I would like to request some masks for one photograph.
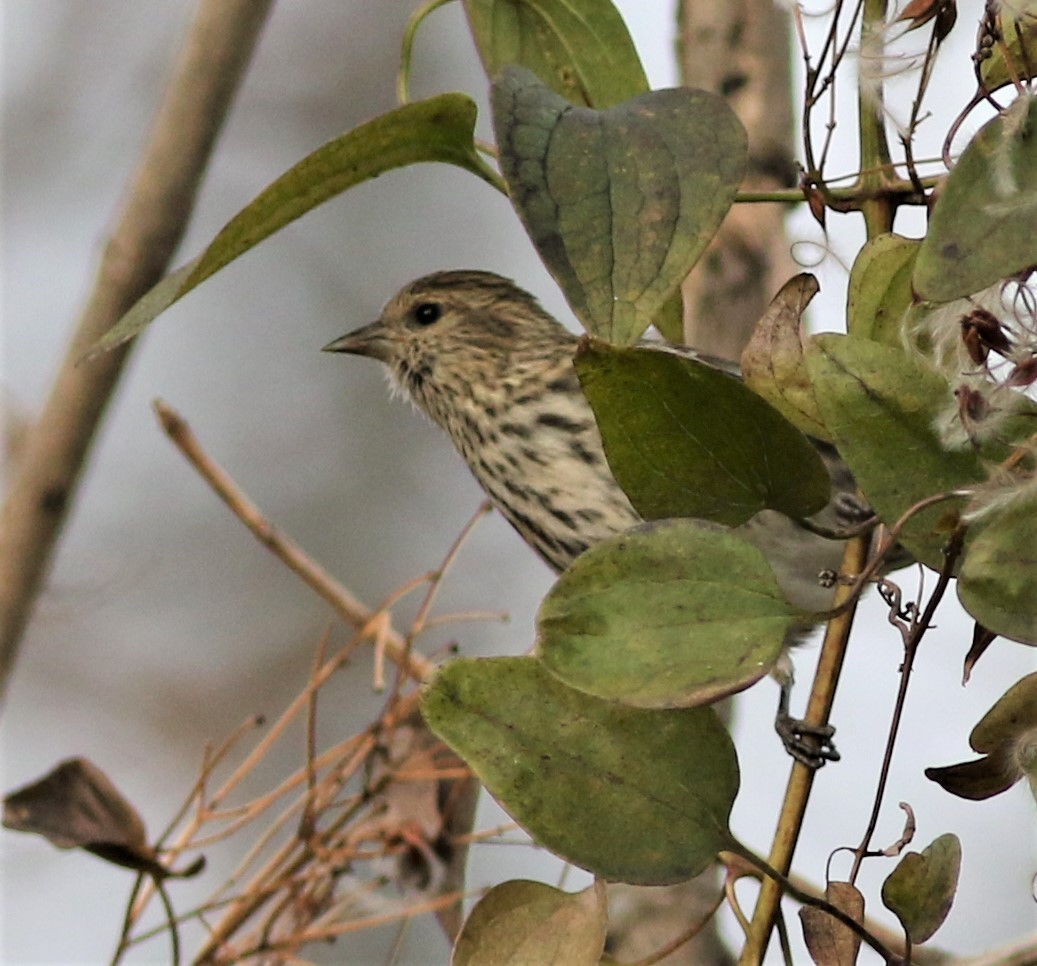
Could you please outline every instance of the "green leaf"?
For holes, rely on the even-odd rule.
[[[852,336],[826,335],[812,338],[806,356],[819,408],[838,448],[852,470],[865,496],[885,522],[892,524],[907,510],[925,498],[985,481],[987,473],[978,454],[973,449],[950,451],[940,443],[936,426],[952,398],[946,379],[917,357],[890,346]],[[937,570],[942,567],[943,551],[953,524],[948,523],[963,506],[963,499],[934,506],[911,519],[900,540],[915,557]]]
[[[912,943],[919,944],[928,940],[942,924],[950,910],[957,887],[961,858],[960,840],[950,832],[938,837],[921,853],[909,852],[904,855],[895,870],[886,878],[881,891],[882,901],[899,919]]]
[[[802,316],[819,287],[814,275],[804,273],[791,278],[775,296],[754,329],[753,334],[741,357],[742,374],[747,386],[776,409],[801,431],[822,440],[831,441],[821,419],[804,360]]]
[[[602,541],[583,554],[563,573],[541,605],[538,617],[537,655],[551,673],[570,686],[605,699],[641,707],[683,707],[709,703],[747,687],[770,671],[782,650],[787,632],[803,615],[787,604],[763,554],[744,539],[715,525],[691,520],[675,520],[647,525]]]
[[[531,239],[583,324],[593,333],[616,343],[633,343],[653,323],[715,233],[733,200],[745,167],[746,139],[740,123],[722,98],[703,91],[680,89],[651,92],[604,111],[574,106],[521,67],[508,67],[499,75],[492,92],[493,111],[502,168],[514,204]]]
[[[849,283],[847,313],[849,334],[898,347],[902,345],[903,322],[913,303],[911,280],[921,241],[890,233],[875,236],[861,249],[851,271]]]
[[[959,576],[958,595],[964,607],[974,618],[991,631],[1025,644],[1037,645],[1037,544],[1033,538],[1037,527],[1037,491],[1029,485],[1002,504],[990,509],[981,517],[982,527],[969,543]]]
[[[499,188],[496,177],[479,156],[473,143],[477,107],[466,95],[451,93],[408,104],[386,113],[325,144],[274,181],[220,231],[201,256],[160,281],[94,346],[94,352],[107,350],[139,334],[164,310],[225,266],[297,218],[344,191],[395,168],[421,162],[445,162],[464,168]]]
[[[644,710],[605,702],[564,686],[531,657],[453,660],[442,668],[423,692],[422,709],[429,726],[468,762],[493,796],[539,843],[565,859],[605,879],[645,885],[662,885],[686,880],[702,872],[731,840],[727,824],[740,779],[732,741],[712,709]]]
[[[1037,120],[1037,97],[1019,97],[1006,112],[990,121],[976,134],[942,187],[931,215],[928,233],[920,248],[912,280],[918,297],[942,303],[974,293],[1003,279],[1037,265]]]
[[[570,894],[541,883],[525,880],[510,880],[494,887],[476,904],[456,942],[450,966],[530,966],[534,964],[571,964],[575,966],[598,966],[605,944],[607,919],[606,892],[603,884],[599,882],[580,893]]]
[[[734,526],[745,522],[762,509],[771,508],[800,519],[823,509],[830,496],[830,479],[813,445],[779,413],[732,376],[695,360],[649,348],[620,348],[591,341],[580,348],[574,361],[582,386],[595,414],[611,470],[639,513],[646,519],[696,517]]]
[[[492,79],[505,66],[518,65],[529,69],[546,85],[571,102],[605,109],[646,92],[649,83],[622,17],[610,0],[463,0],[470,27],[488,76]]]
[[[976,725],[970,735],[969,744],[978,753],[993,753],[1006,746],[1014,744],[1024,735],[1037,729],[1037,671],[1023,677],[1005,692]]]

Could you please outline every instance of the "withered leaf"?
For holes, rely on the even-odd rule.
[[[147,841],[145,826],[139,814],[101,770],[85,758],[72,758],[61,763],[44,777],[11,793],[4,798],[2,825],[8,828],[42,835],[60,849],[81,848],[109,862],[163,879],[172,875],[187,876],[200,872],[204,862],[197,862],[182,873],[174,873],[162,864]]]

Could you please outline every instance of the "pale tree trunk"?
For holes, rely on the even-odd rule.
[[[727,97],[748,132],[749,162],[743,191],[763,191],[794,186],[790,24],[787,13],[772,0],[681,0],[678,14],[680,59],[684,84],[717,92]],[[684,286],[686,343],[721,357],[736,360],[776,289],[796,272],[784,228],[786,206],[779,204],[737,204]],[[647,956],[707,914],[721,886],[717,874],[712,870],[687,883],[659,890],[615,885],[610,890],[611,913],[608,952],[621,961]],[[662,961],[668,966],[718,966],[733,962],[712,924]]]

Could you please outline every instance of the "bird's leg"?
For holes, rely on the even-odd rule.
[[[778,708],[775,718],[775,728],[787,751],[795,760],[812,769],[818,769],[829,761],[839,761],[841,757],[833,742],[835,728],[831,725],[814,725],[790,714],[789,707],[794,678],[791,661],[785,653],[772,672],[780,687]]]

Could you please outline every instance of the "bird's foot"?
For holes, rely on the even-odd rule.
[[[841,757],[833,742],[835,728],[830,725],[814,725],[790,715],[786,712],[780,712],[775,719],[775,728],[787,751],[796,761],[812,769],[818,769],[828,762],[839,761]]]

